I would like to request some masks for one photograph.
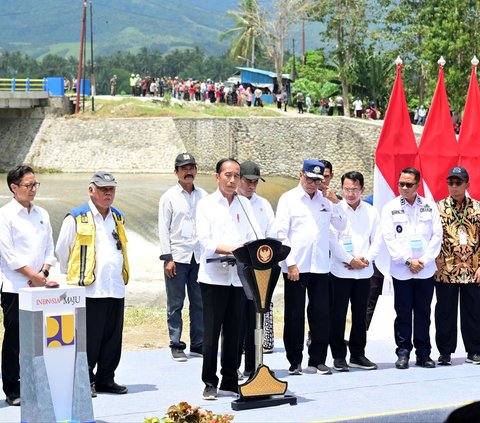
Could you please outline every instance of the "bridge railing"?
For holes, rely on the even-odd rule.
[[[48,91],[48,82],[47,78],[40,79],[22,78],[0,78],[0,91],[17,92],[44,91]]]

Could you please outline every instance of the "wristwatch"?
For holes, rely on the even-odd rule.
[[[409,258],[405,261],[405,265],[410,268],[412,264],[412,260],[413,259]]]
[[[39,271],[43,273],[45,277],[48,277],[49,275],[49,271],[43,268]]]

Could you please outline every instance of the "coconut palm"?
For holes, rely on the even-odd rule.
[[[227,16],[235,22],[235,26],[224,31],[220,36],[220,41],[231,37],[231,46],[230,55],[232,59],[237,59],[239,56],[243,58],[251,57],[250,62],[253,68],[255,64],[255,48],[260,46],[260,41],[256,27],[254,18],[258,13],[259,10],[257,0],[240,0],[238,6],[238,10],[227,12]]]

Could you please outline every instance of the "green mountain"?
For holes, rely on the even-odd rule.
[[[220,55],[228,49],[228,41],[220,42],[219,35],[234,24],[226,15],[226,11],[236,9],[239,0],[118,0],[114,2],[107,0],[86,0],[87,6],[86,20],[88,47],[90,43],[90,8],[92,13],[94,49],[96,55],[110,55],[118,50],[136,52],[143,47],[147,47],[149,51],[159,50],[162,54],[176,48],[201,47],[208,55]],[[4,1],[0,10],[0,50],[19,51],[39,59],[50,52],[65,57],[78,57],[83,7],[83,0],[24,0],[20,2]],[[319,48],[318,26],[308,24],[306,49]],[[297,41],[296,55],[300,55],[300,25],[292,31],[292,37]],[[293,40],[287,39],[286,48],[291,50]]]
[[[233,23],[224,16],[227,10],[236,8],[237,0],[184,0],[180,1],[150,0],[118,0],[114,2],[105,0],[87,0],[87,42],[90,43],[90,6],[92,6],[94,47],[97,54],[110,54],[118,50],[138,51],[140,47],[146,47],[150,50],[157,49],[163,53],[175,48],[200,47],[210,54],[218,54],[226,50],[228,43],[219,41],[219,34]],[[78,56],[83,6],[83,0],[24,0],[20,2],[3,2],[0,11],[0,49],[12,51],[21,51],[35,57],[40,57],[48,53],[53,53],[63,56]]]

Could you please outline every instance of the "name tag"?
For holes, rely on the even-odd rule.
[[[413,237],[410,241],[410,244],[412,251],[418,251],[423,249],[423,243],[421,238],[417,237]]]
[[[345,252],[350,253],[354,252],[353,251],[353,247],[352,240],[351,236],[343,236],[342,239],[343,247]]]

